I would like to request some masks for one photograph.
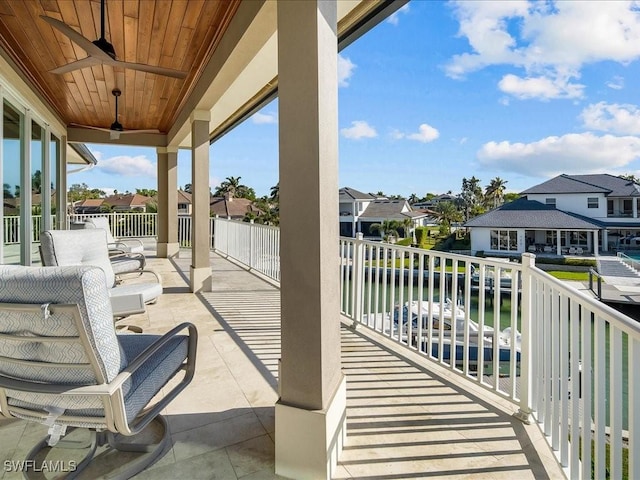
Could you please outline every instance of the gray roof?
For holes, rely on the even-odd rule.
[[[531,194],[560,194],[583,193],[603,193],[607,196],[612,197],[619,197],[640,196],[640,185],[632,181],[608,174],[571,175],[563,174],[523,191],[522,195]]]
[[[339,201],[367,200],[373,200],[377,198],[370,194],[361,192],[357,190],[348,187],[344,187],[339,189]]]
[[[427,216],[423,212],[411,211],[402,212],[407,200],[397,200],[379,199],[371,202],[360,217],[360,219],[365,220],[368,218],[377,219],[402,220],[406,218],[418,218]]]
[[[520,198],[472,219],[465,223],[464,227],[509,228],[547,229],[551,230],[558,229],[565,230],[570,229],[575,230],[586,229],[590,230],[602,228],[602,224],[590,218],[556,209],[552,206],[543,204],[541,202]]]

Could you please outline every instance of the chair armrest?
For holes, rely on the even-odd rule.
[[[135,295],[122,295],[110,297],[111,304],[114,317],[125,317],[130,315],[143,313],[146,311],[143,297],[140,293]]]

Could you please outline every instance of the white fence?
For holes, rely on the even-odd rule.
[[[537,422],[569,478],[640,478],[640,412],[634,407],[640,404],[640,327],[636,321],[570,287],[534,266],[534,255],[524,254],[522,264],[396,246],[341,237],[339,248],[342,313],[357,323],[367,327],[479,384],[512,401],[521,420]],[[277,279],[279,236],[275,228],[216,219],[215,250]],[[628,471],[622,471],[628,461]]]
[[[5,245],[14,244],[20,244],[20,216],[3,216],[3,241]],[[41,215],[32,215],[32,242],[39,242],[40,234],[43,224],[43,220]],[[52,215],[51,220],[51,225],[55,225],[55,215]]]

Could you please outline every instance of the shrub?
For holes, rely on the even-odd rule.
[[[411,246],[412,244],[412,239],[410,238],[405,238],[398,240],[396,243],[396,245],[403,246]]]
[[[539,264],[567,265],[576,266],[594,267],[598,265],[595,259],[585,258],[556,258],[536,257],[535,261]]]
[[[418,246],[423,246],[426,242],[426,241],[428,234],[428,229],[425,227],[417,227],[415,230],[416,242]]]

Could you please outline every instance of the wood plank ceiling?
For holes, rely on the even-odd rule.
[[[99,64],[58,75],[48,71],[87,56],[86,52],[39,16],[45,15],[62,21],[91,41],[100,38],[101,12],[100,0],[0,0],[0,45],[66,124],[89,125],[108,128],[114,122],[115,102],[111,91],[117,87],[123,92],[119,100],[119,120],[125,129],[156,129],[167,132],[237,10],[240,0],[106,0],[105,37],[114,47],[118,60],[160,66],[186,72],[186,78],[178,79],[115,66]]]

